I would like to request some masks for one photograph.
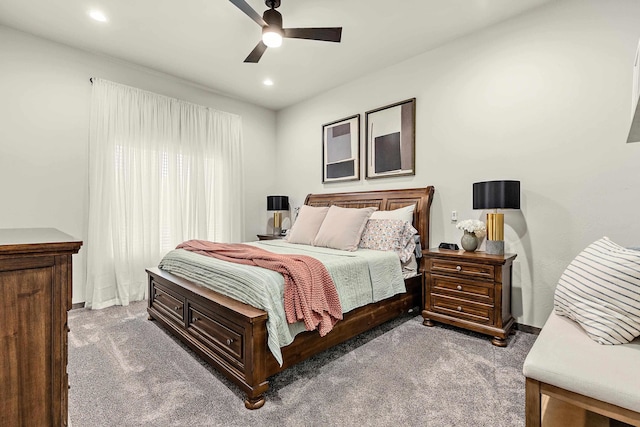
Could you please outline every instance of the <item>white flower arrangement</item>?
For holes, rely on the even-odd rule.
[[[467,232],[474,233],[476,237],[480,239],[486,236],[486,226],[484,222],[477,220],[467,219],[460,222],[456,224],[456,228]]]

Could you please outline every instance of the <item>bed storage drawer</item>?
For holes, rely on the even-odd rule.
[[[239,367],[243,366],[244,362],[243,347],[244,341],[243,328],[199,306],[190,303],[188,307],[188,331],[193,334],[204,340],[210,348],[233,364]]]
[[[164,314],[172,320],[182,324],[184,320],[184,298],[172,292],[165,287],[153,280],[152,279],[150,297],[152,300],[151,306]]]

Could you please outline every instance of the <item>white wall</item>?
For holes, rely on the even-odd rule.
[[[85,241],[88,206],[88,143],[90,98],[91,90],[89,78],[95,76],[240,115],[243,120],[245,184],[245,210],[244,239],[255,239],[255,233],[265,232],[266,195],[271,194],[275,181],[270,169],[264,166],[275,163],[275,112],[225,97],[164,74],[75,49],[0,26],[0,228],[27,227],[53,227]],[[73,259],[73,302],[84,301],[85,266],[84,248]]]
[[[381,71],[371,74],[308,101],[280,111],[277,118],[279,188],[291,197],[293,207],[302,204],[306,193],[435,186],[436,192],[432,208],[431,247],[441,242],[459,242],[461,233],[449,219],[451,210],[457,210],[460,218],[484,219],[484,212],[472,210],[472,182],[496,179],[521,180],[521,211],[508,211],[505,217],[506,251],[519,254],[514,267],[513,312],[520,323],[541,327],[553,307],[553,294],[557,280],[572,258],[592,241],[604,235],[623,245],[640,245],[640,143],[625,144],[631,119],[631,90],[634,55],[640,32],[640,1],[561,0]],[[358,113],[362,114],[361,138],[364,142],[364,111],[413,97],[417,97],[416,176],[323,185],[321,181],[321,125]]]

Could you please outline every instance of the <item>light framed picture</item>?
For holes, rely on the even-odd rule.
[[[365,112],[366,134],[366,179],[406,175],[415,175],[415,118],[416,98],[406,100]]]
[[[360,180],[360,113],[353,116],[330,123],[322,125],[323,145],[323,183],[357,180]]]

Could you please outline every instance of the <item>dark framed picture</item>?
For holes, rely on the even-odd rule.
[[[365,112],[366,132],[366,179],[406,175],[415,175],[415,114],[416,98],[406,100]]]
[[[360,180],[360,113],[353,116],[330,123],[322,125],[323,145],[323,183],[357,180]]]

